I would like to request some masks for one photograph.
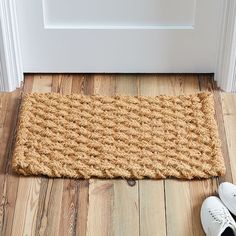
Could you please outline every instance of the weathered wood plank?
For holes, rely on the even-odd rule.
[[[221,93],[217,87],[215,82],[213,80],[213,76],[211,75],[199,75],[199,85],[201,90],[205,90],[210,91],[214,93],[215,106],[215,110],[216,110],[215,116],[218,126],[219,135],[221,140],[221,148],[223,156],[225,161],[226,169],[226,174],[218,179],[220,183],[221,182],[227,181],[231,182],[233,181],[232,174],[230,166],[230,159],[228,150],[228,146],[226,136],[222,107],[221,94]]]
[[[87,180],[81,180],[80,182],[79,180],[78,198],[77,203],[78,201],[77,207],[76,222],[75,235],[85,236],[87,231],[87,224],[88,214],[89,196],[89,181]]]
[[[138,182],[132,187],[128,185],[127,181],[123,180],[97,180],[90,180],[89,195],[88,222],[88,228],[87,235],[139,235],[139,212],[138,189]],[[109,76],[95,76],[94,81],[94,93],[104,95],[111,96],[116,94],[129,95],[134,95],[134,91],[137,92],[133,88],[137,88],[137,79],[134,77],[129,80],[124,76],[116,76],[114,79]]]
[[[36,224],[37,217],[38,203],[38,197],[40,189],[41,182],[41,178],[25,177],[20,177],[19,182],[17,196],[16,204],[15,207],[13,224],[12,231],[12,235],[34,235]]]
[[[25,74],[23,86],[22,90],[27,93],[32,91],[33,87],[34,79],[35,75],[33,74],[27,74],[26,76]]]
[[[84,85],[83,85],[86,78],[87,77],[82,74],[81,75],[79,74],[80,75],[75,74],[74,76],[73,74],[72,81],[72,85],[71,92],[74,93],[83,93],[84,87]]]
[[[19,176],[19,185],[17,194],[17,198],[15,206],[13,224],[12,231],[12,235],[34,235],[35,233],[37,222],[37,215],[39,203],[39,195],[42,179],[43,178],[37,177],[25,177]],[[33,81],[32,90],[30,91],[25,90],[22,92],[51,92],[52,79],[52,75],[46,75],[44,76],[38,75],[33,77]],[[28,80],[30,84],[29,86],[24,86],[24,89],[30,89],[32,82],[32,78],[30,77],[25,80],[26,84]]]
[[[139,196],[138,192],[139,180],[138,182],[137,180],[135,185],[130,186],[127,181],[123,180],[118,180],[114,182],[113,210],[113,229],[114,235],[123,235],[138,236],[139,234]]]
[[[228,163],[227,167],[229,172],[231,172],[232,176],[232,181],[235,185],[236,183],[236,147],[235,143],[236,137],[236,94],[233,94],[221,93],[221,97],[223,108],[223,117],[225,130],[226,134],[226,138],[225,143],[227,143],[228,151],[229,155],[229,159],[225,159]]]
[[[76,180],[64,179],[51,179],[45,178],[43,181],[40,193],[40,201],[38,214],[38,218],[36,230],[36,234],[39,235],[46,233],[50,234],[63,235],[73,235],[75,230],[76,223],[77,205],[77,201],[78,183]],[[70,94],[72,91],[72,86],[73,76],[53,75],[51,88],[52,92],[56,92],[64,94]],[[57,209],[55,212],[55,207]]]
[[[130,186],[126,180],[113,180],[114,186],[114,198],[113,202],[114,206],[113,211],[113,229],[114,235],[126,235],[135,236],[139,235],[139,227],[140,229],[139,220],[139,181],[136,181],[136,184]],[[115,78],[115,95],[138,95],[138,81],[137,76],[130,76],[124,75],[118,76],[118,74]],[[126,197],[129,196],[129,198]]]
[[[62,202],[63,186],[63,180],[43,177],[41,180],[41,185],[39,194],[38,199],[38,207],[36,224],[35,231],[35,235],[53,235],[51,234],[59,235],[60,229],[61,207]],[[48,75],[43,78],[48,79],[43,83],[46,88],[41,92],[49,92],[49,91],[58,93],[60,92],[61,82],[63,75],[59,75]],[[41,77],[37,78],[37,77],[33,79],[37,80],[43,79]]]
[[[108,180],[91,179],[89,182],[89,196],[88,200],[89,204],[88,206],[87,229],[87,233],[86,235],[90,236],[94,235],[101,236],[112,235],[113,229],[112,230],[113,214],[113,208],[114,188],[114,184],[113,180]],[[109,96],[113,94],[114,88],[115,86],[114,79],[110,80],[108,76],[102,77],[98,75],[93,77],[93,82],[89,81],[86,84],[91,86],[92,83],[94,90],[94,94],[107,95]]]
[[[0,113],[1,117],[0,140],[0,189],[1,187],[0,195],[0,199],[1,203],[0,208],[0,235],[11,235],[13,217],[14,213],[14,208],[16,200],[16,196],[18,185],[18,178],[12,173],[11,166],[12,146],[14,142],[14,136],[16,124],[19,105],[20,90],[16,90],[15,92],[10,93],[6,93],[1,96],[1,106]]]
[[[192,217],[191,196],[189,184],[189,181],[183,181],[173,179],[169,180],[165,180],[165,189],[166,211],[167,235],[176,235],[194,235],[193,228],[194,222],[192,222]],[[157,82],[157,86],[159,89],[159,94],[175,95],[186,94],[190,94],[199,91],[198,82],[196,77],[192,75],[185,76],[179,75],[175,75],[169,76],[163,75],[165,76],[159,76]]]
[[[42,181],[39,195],[39,199],[37,217],[36,227],[35,231],[35,235],[60,235],[60,222],[61,216],[63,213],[61,205],[62,205],[63,183],[61,179],[50,179],[44,178]]]
[[[189,181],[191,203],[192,213],[192,222],[194,222],[193,227],[193,231],[194,235],[204,235],[204,233],[201,226],[200,215],[200,211],[202,203],[206,197],[207,197],[216,193],[218,178],[213,178],[215,179],[199,180]],[[212,75],[197,75],[195,76],[196,80],[196,86],[198,80],[198,88],[196,88],[194,92],[206,91],[210,91],[213,92]],[[191,89],[191,85],[189,89],[190,91]]]
[[[33,84],[32,89],[31,91],[27,91],[29,92],[46,93],[51,92],[52,86],[52,77],[54,76],[50,75],[34,75],[33,80]],[[26,92],[25,89],[24,92]]]
[[[159,235],[166,235],[166,230],[165,207],[164,183],[163,180],[140,180],[139,183],[140,220],[141,224],[140,225],[140,235],[146,236]],[[139,95],[148,96],[155,96],[159,94],[157,83],[158,78],[153,75],[149,76],[145,76],[139,77]]]
[[[100,236],[112,235],[112,228],[113,214],[112,209],[113,211],[112,201],[114,193],[114,190],[113,181],[105,180],[91,179],[89,182],[89,204],[88,209],[87,230],[87,234],[85,235],[91,236],[95,235]]]
[[[61,205],[59,206],[61,209],[59,228],[59,235],[74,235],[74,233],[76,225],[77,203],[78,184],[77,180],[69,179],[62,179],[58,180],[63,187],[61,194]],[[72,89],[73,75],[62,75],[61,77],[61,81],[59,89],[59,93],[64,94],[62,95],[67,95],[72,93]]]
[[[74,225],[70,227],[74,229],[73,230],[72,235],[78,235],[85,236],[87,231],[87,225],[88,207],[89,201],[88,203],[89,189],[89,181],[87,180],[70,180],[70,182],[74,187],[73,186],[74,191],[73,192],[68,189],[70,193],[70,198],[71,200],[69,209],[71,213],[71,220],[70,222]],[[83,75],[83,74],[79,75],[75,74],[72,78],[72,82],[71,93],[88,94],[86,95],[93,94],[94,89],[91,85],[91,80],[93,80],[92,76]],[[87,86],[90,85],[89,87]]]

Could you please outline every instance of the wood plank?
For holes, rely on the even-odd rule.
[[[26,92],[31,92],[33,88],[34,78],[34,74],[29,74],[25,75],[24,79],[23,88],[22,90]]]
[[[87,222],[88,214],[89,196],[89,181],[87,180],[81,180],[79,181],[78,198],[77,211],[76,218],[76,222],[75,235],[85,236],[87,231]]]
[[[38,197],[40,189],[41,182],[41,178],[32,178],[34,177],[27,178],[23,177],[19,177],[19,183],[18,187],[17,198],[15,207],[13,224],[12,231],[12,235],[34,235],[36,224],[38,205]]]
[[[6,162],[7,159],[3,157],[5,157],[7,150],[7,142],[9,138],[10,130],[9,124],[6,123],[8,116],[7,118],[8,113],[8,109],[7,109],[10,104],[11,95],[6,93],[1,93],[0,96],[0,148],[0,169],[2,174],[4,174],[5,170]],[[1,189],[3,189],[3,187],[2,185],[4,182],[2,178],[5,176],[1,175],[0,177]],[[0,191],[0,195],[1,197],[1,193]]]
[[[107,75],[98,75],[93,78],[95,78],[94,83],[94,94],[107,96],[111,96],[115,94],[115,76]]]
[[[61,206],[62,205],[63,183],[61,179],[43,178],[42,181],[39,195],[39,199],[37,217],[36,227],[35,231],[35,235],[59,235],[60,229],[60,222],[61,216],[63,213]]]
[[[114,186],[114,180],[108,180],[90,179],[89,182],[89,197],[88,201],[89,203],[88,208],[87,229],[87,233],[86,235],[90,236],[95,235],[100,236],[113,235],[112,225],[113,219],[113,214],[112,210],[113,208]],[[111,79],[107,76],[98,76],[94,76],[92,83],[87,82],[86,84],[93,84],[94,92],[96,94],[106,95],[110,96],[114,90],[115,84],[115,80]],[[112,88],[110,89],[107,88]]]
[[[140,228],[139,221],[139,181],[133,182],[135,184],[129,185],[127,181],[123,180],[113,180],[114,186],[114,197],[113,202],[114,206],[113,211],[113,229],[114,235],[128,235],[133,236],[139,235],[139,226]],[[138,95],[138,81],[137,76],[120,75],[115,77],[115,95]]]
[[[123,180],[97,180],[90,180],[89,197],[88,222],[88,231],[87,235],[139,235],[139,212],[138,189],[138,182],[132,187],[128,185],[127,181]],[[116,76],[116,78],[108,76],[95,76],[94,83],[95,93],[103,95],[111,96],[115,94],[133,95],[133,88],[137,86],[137,78],[131,78],[128,80],[126,76]],[[120,87],[125,88],[125,91]]]
[[[77,186],[77,190],[74,194],[74,202],[73,200],[75,206],[74,209],[75,212],[74,217],[75,215],[74,222],[74,235],[78,235],[85,236],[87,231],[87,225],[88,209],[89,199],[88,201],[89,191],[89,181],[87,180],[76,180]],[[93,76],[83,75],[78,74],[80,75],[73,75],[71,92],[73,93],[86,94],[93,94],[94,89],[92,85],[91,80],[93,80]],[[86,81],[89,80],[91,81]]]
[[[71,94],[72,90],[72,83],[73,75],[63,75],[61,79],[60,88],[59,92],[64,95],[66,95]]]
[[[164,184],[164,180],[139,180],[139,185],[140,219],[141,224],[140,225],[140,235],[151,235],[149,236],[156,235],[166,235],[166,230],[165,207]],[[159,94],[158,90],[157,81],[157,77],[153,75],[148,75],[139,77],[139,95],[148,96],[155,96]]]
[[[83,93],[84,87],[83,88],[84,81],[86,78],[87,77],[82,74],[78,74],[80,75],[75,74],[74,76],[73,74],[72,81],[72,85],[71,92],[74,93]]]
[[[4,93],[1,97],[1,108],[0,112],[1,118],[0,141],[0,168],[1,172],[0,177],[0,189],[1,187],[0,195],[0,199],[1,203],[0,208],[0,235],[11,235],[12,224],[14,212],[14,207],[16,200],[16,196],[18,185],[18,178],[12,173],[11,166],[11,161],[12,151],[11,147],[14,141],[14,136],[17,118],[19,103],[20,90],[16,90],[15,92],[9,93]]]
[[[200,216],[200,212],[201,206],[205,198],[217,194],[218,185],[218,181],[217,177],[212,179],[202,180],[195,180],[189,183],[190,193],[191,206],[192,216],[192,226],[193,234],[201,236],[200,235],[204,236],[205,235],[202,228],[201,223]]]
[[[31,91],[26,91],[29,92],[46,93],[51,92],[52,84],[52,75],[48,74],[50,75],[36,75],[38,74],[34,75],[33,80],[33,86]],[[24,92],[26,92],[25,89]]]
[[[138,236],[139,234],[139,196],[138,192],[139,184],[139,180],[138,182],[137,180],[135,185],[130,186],[127,181],[123,180],[116,180],[114,183],[113,209],[113,229],[114,235],[123,235]]]
[[[42,181],[42,178],[38,177],[25,177],[19,176],[19,185],[17,194],[17,198],[15,206],[14,216],[12,230],[12,235],[34,235],[35,233],[37,222],[37,215],[39,203],[39,197],[40,189]],[[50,75],[44,76],[38,75],[33,77],[32,91],[23,90],[25,92],[51,92],[52,76]],[[25,82],[26,84],[27,82],[31,83],[32,79],[31,77],[28,77]],[[23,89],[29,89],[32,87],[26,85]]]
[[[41,185],[39,195],[37,217],[36,225],[35,230],[35,235],[59,235],[60,229],[60,222],[62,209],[61,209],[63,190],[63,180],[59,179],[48,178],[44,177],[46,178],[41,178]],[[63,75],[54,74],[56,75],[45,75],[43,79],[43,86],[45,86],[45,90],[41,90],[40,92],[49,92],[49,91],[58,93],[60,92],[61,82]],[[35,76],[34,79],[36,83],[35,87],[43,78]],[[45,81],[45,79],[48,80],[49,81]]]
[[[229,164],[228,168],[230,168],[232,175],[232,181],[235,185],[236,183],[236,147],[235,143],[236,137],[236,94],[231,94],[221,92],[221,98],[223,110],[223,117],[226,136],[227,145],[229,153]]]
[[[63,182],[62,203],[61,204],[62,212],[60,220],[60,235],[75,235],[75,233],[82,235],[86,235],[87,218],[88,210],[87,202],[88,196],[88,191],[89,185],[87,180],[82,180],[64,179]],[[63,76],[61,79],[60,89],[59,92],[63,94],[79,93],[88,94],[93,94],[92,80],[91,76],[77,76],[71,75],[69,76]]]
[[[59,74],[53,74],[52,77],[52,81],[51,92],[56,93],[60,93],[61,83],[61,82],[63,75]]]
[[[59,225],[59,235],[74,235],[74,233],[76,225],[77,203],[78,184],[77,180],[69,179],[62,179],[58,180],[63,187],[63,189],[61,193],[61,200],[62,198],[61,205],[58,206],[61,208],[60,222]],[[72,90],[72,87],[73,75],[61,75],[61,80],[59,92],[60,93],[64,95],[71,94]]]
[[[166,210],[167,230],[167,235],[203,235],[200,222],[199,211],[202,201],[205,197],[207,195],[212,192],[212,185],[203,184],[197,181],[188,181],[170,180],[166,180],[165,183]],[[157,78],[151,78],[144,80],[140,80],[140,86],[142,89],[142,82],[147,84],[143,89],[144,91],[148,91],[152,94],[158,95],[161,94],[168,94],[172,95],[185,94],[189,94],[194,93],[199,91],[198,81],[196,76],[192,75],[183,76],[179,75],[164,75],[160,76],[157,76]],[[194,198],[194,196],[198,196],[202,189],[203,197],[201,198]],[[184,216],[179,217],[179,212],[183,212]],[[149,84],[153,84],[153,86],[149,88]],[[192,195],[194,189],[195,193],[192,197]],[[197,187],[198,183],[200,185],[198,189]]]
[[[137,75],[123,75],[114,77],[115,79],[115,94],[118,95],[138,95],[138,91],[139,87],[138,84],[138,80]]]
[[[77,205],[77,194],[78,184],[76,180],[64,179],[52,179],[45,178],[43,181],[40,193],[39,208],[37,217],[37,221],[36,234],[39,235],[43,234],[68,235],[73,235],[75,230],[76,223]],[[52,92],[58,92],[64,94],[70,94],[72,90],[72,81],[73,77],[68,75],[53,75],[52,78],[51,88]]]
[[[197,180],[191,181],[189,182],[190,194],[191,201],[192,215],[192,222],[196,222],[193,225],[193,231],[194,235],[204,235],[204,233],[201,225],[200,216],[200,211],[202,203],[206,197],[216,194],[216,192],[218,184],[218,179],[216,178],[211,178],[213,179],[201,180]],[[209,91],[213,92],[212,75],[199,75],[195,77],[198,81],[198,89],[194,92],[203,91]]]
[[[192,216],[191,197],[189,185],[189,181],[183,181],[172,179],[171,180],[167,179],[165,182],[165,189],[166,211],[167,235],[194,235],[193,230],[193,226],[196,222],[192,222]],[[159,94],[176,95],[183,94],[189,94],[195,92],[199,90],[197,78],[191,75],[186,76],[178,75],[163,75],[161,76],[157,76],[157,86]]]
[[[94,84],[94,80],[95,76],[91,75],[86,75],[83,77],[85,77],[83,85],[83,93],[86,95],[93,95],[94,93],[94,89],[95,85]]]
[[[59,235],[74,235],[75,230],[76,226],[76,220],[78,207],[77,202],[78,204],[78,194],[79,182],[76,180],[64,179],[66,180],[61,180],[63,183],[62,201],[61,205],[61,209],[60,226],[59,225],[60,231]]]
[[[89,182],[89,200],[88,213],[87,230],[87,234],[85,235],[91,236],[95,235],[100,236],[112,235],[112,222],[113,218],[112,207],[112,201],[114,193],[114,190],[113,181],[108,180],[104,180],[92,179]]]
[[[140,180],[139,183],[139,188],[140,210],[140,235],[142,236],[162,235],[162,236],[166,235],[166,230],[165,207],[164,185],[164,181],[160,180],[161,181],[155,180]]]
[[[214,93],[216,112],[216,118],[218,125],[219,134],[221,139],[221,148],[225,163],[226,169],[226,174],[224,175],[225,176],[219,177],[219,183],[227,181],[228,182],[232,182],[233,180],[233,173],[231,170],[230,159],[228,145],[228,140],[226,137],[226,133],[225,129],[226,129],[224,122],[223,112],[222,110],[221,95],[220,91],[215,91]]]
[[[218,126],[219,135],[221,140],[221,148],[223,156],[225,161],[226,169],[226,174],[218,179],[219,183],[227,181],[232,183],[233,179],[230,164],[230,159],[228,150],[228,146],[226,136],[222,107],[221,94],[220,90],[218,89],[214,80],[213,79],[213,75],[198,75],[199,79],[199,84],[201,91],[205,90],[209,91],[214,92],[215,108],[216,112],[215,116]]]

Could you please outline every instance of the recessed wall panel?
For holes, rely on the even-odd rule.
[[[180,26],[184,27],[193,26],[194,22],[195,8],[195,0],[42,0],[44,8],[44,23],[46,28],[60,27],[64,28],[83,27],[148,27],[161,27]]]

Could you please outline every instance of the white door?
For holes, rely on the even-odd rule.
[[[216,63],[221,13],[223,0],[17,0],[17,11],[24,72],[148,72],[214,72]]]

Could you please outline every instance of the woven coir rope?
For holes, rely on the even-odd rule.
[[[213,94],[206,92],[184,96],[165,96],[147,97],[139,96],[135,97],[125,96],[105,97],[101,96],[65,95],[51,93],[41,94],[32,93],[24,95],[19,116],[18,129],[13,157],[13,169],[17,172],[24,175],[45,175],[53,177],[89,178],[93,177],[106,178],[116,178],[116,177],[141,179],[145,177],[156,179],[170,177],[187,179],[198,178],[205,178],[223,175],[225,171],[224,161],[222,157],[216,123],[214,116],[214,109]]]

